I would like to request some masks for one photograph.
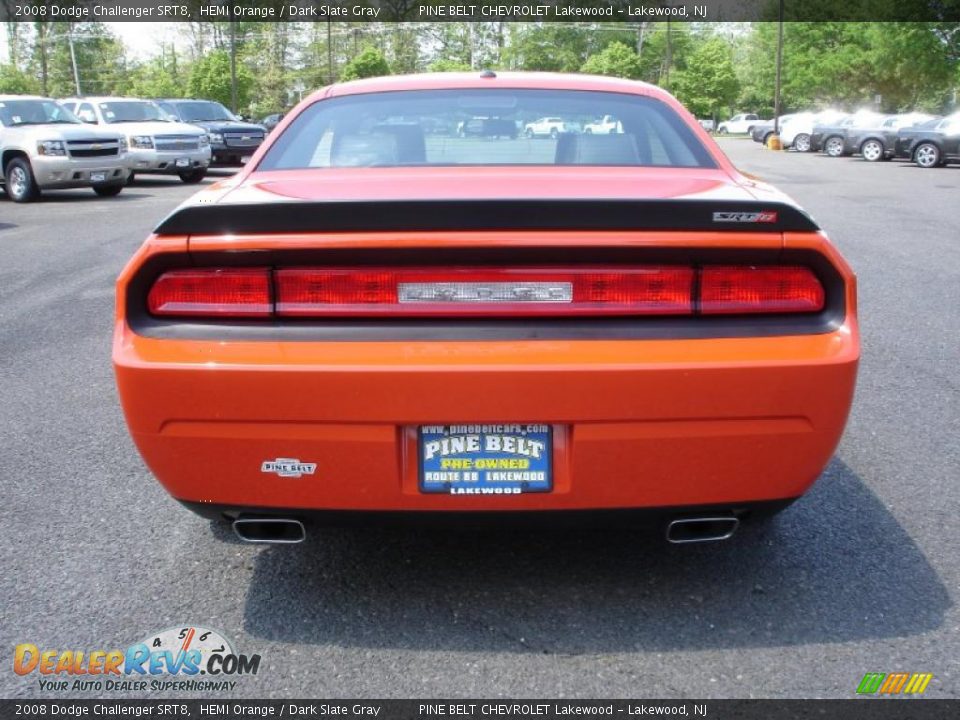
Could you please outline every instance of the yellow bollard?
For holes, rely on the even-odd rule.
[[[772,134],[768,139],[766,147],[771,150],[776,150],[778,151],[783,149],[779,136],[776,134]]]

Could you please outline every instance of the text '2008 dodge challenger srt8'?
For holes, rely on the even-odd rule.
[[[728,538],[742,518],[784,507],[805,492],[820,474],[839,441],[851,404],[859,355],[854,274],[812,219],[783,194],[739,173],[675,98],[647,84],[599,77],[484,72],[384,78],[335,85],[318,91],[291,112],[239,175],[203,190],[161,222],[120,276],[113,356],[123,408],[134,440],[153,473],[173,496],[200,514],[227,519],[249,541],[297,541],[303,538],[303,520],[320,515],[362,513],[479,514],[564,511],[645,510],[662,517],[672,542]],[[565,131],[554,137],[461,137],[456,127],[477,117],[521,126],[542,116],[563,118]],[[577,131],[604,115],[618,119],[609,135]]]

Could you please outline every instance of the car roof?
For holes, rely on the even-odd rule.
[[[155,101],[147,98],[112,96],[84,96],[80,97],[74,96],[59,99],[60,103],[68,101],[75,102],[121,102],[125,101],[136,102],[153,102]]]
[[[594,75],[532,72],[498,72],[491,77],[479,72],[431,73],[371,78],[335,84],[312,93],[307,100],[314,101],[322,98],[357,94],[411,90],[471,89],[501,88],[506,89],[546,89],[617,92],[650,96],[667,101],[673,99],[667,92],[653,85],[638,81]]]
[[[0,101],[27,100],[54,100],[51,98],[42,96],[32,95],[1,94],[0,95]]]

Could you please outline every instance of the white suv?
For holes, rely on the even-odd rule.
[[[109,127],[123,132],[127,135],[129,146],[129,167],[132,179],[135,173],[176,174],[184,183],[198,183],[204,178],[211,161],[211,150],[208,136],[202,128],[178,122],[153,101],[138,99],[106,97],[67,98],[60,101],[84,122]]]
[[[85,126],[65,108],[51,99],[31,96],[0,95],[0,181],[12,201],[23,203],[38,199],[42,190],[90,187],[100,196],[113,196],[121,191],[127,180],[126,141],[122,134]]]

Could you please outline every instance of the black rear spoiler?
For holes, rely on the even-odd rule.
[[[777,202],[704,200],[510,199],[487,200],[416,200],[297,202],[193,205],[177,209],[156,226],[155,233],[170,235],[209,235],[320,232],[501,230],[610,230],[715,231],[762,232],[815,231],[820,228],[807,214],[793,205]]]

